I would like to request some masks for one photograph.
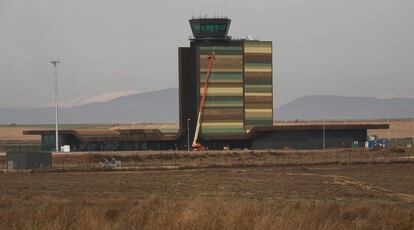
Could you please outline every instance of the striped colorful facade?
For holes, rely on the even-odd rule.
[[[200,95],[203,95],[203,89],[209,61],[208,54],[214,52],[215,56],[208,84],[206,99],[201,126],[201,132],[203,135],[214,134],[244,134],[244,114],[243,95],[244,91],[243,82],[243,49],[240,44],[239,46],[203,46],[199,47],[199,51],[200,83]]]
[[[198,47],[199,78],[199,85],[200,89],[199,94],[201,99],[202,94],[209,62],[208,57],[209,53],[214,52],[215,56],[209,80],[206,99],[201,126],[201,135],[218,134],[247,134],[253,127],[263,125],[272,125],[273,118],[272,85],[272,42],[245,41],[237,45],[215,46],[202,46]]]
[[[273,126],[273,105],[272,72],[272,42],[252,41],[244,41],[244,105],[245,125],[246,133],[248,133],[253,127],[266,125]]]

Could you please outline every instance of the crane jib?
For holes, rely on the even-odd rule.
[[[207,92],[208,86],[208,82],[211,71],[214,58],[215,58],[214,53],[215,52],[211,52],[208,56],[209,62],[203,89],[203,93],[199,107],[198,115],[195,133],[194,138],[192,145],[192,146],[195,150],[205,149],[204,148],[201,144],[197,143],[199,133],[201,122],[203,109]]]

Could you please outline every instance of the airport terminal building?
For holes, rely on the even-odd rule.
[[[389,129],[388,124],[296,124],[274,125],[273,120],[273,46],[271,41],[265,41],[242,39],[232,39],[228,34],[231,20],[226,18],[201,18],[189,20],[193,35],[190,41],[190,47],[178,47],[179,69],[179,123],[177,129],[166,129],[161,126],[142,127],[132,127],[119,129],[97,130],[59,130],[59,145],[70,145],[72,151],[89,151],[138,150],[162,150],[187,149],[189,143],[194,137],[201,100],[208,75],[208,86],[206,90],[205,101],[202,107],[202,118],[200,122],[199,142],[209,149],[278,149],[282,148],[303,149],[312,149],[350,147],[356,143],[362,147],[367,139],[367,129]],[[28,135],[41,135],[42,150],[54,150],[54,130],[33,130],[23,132]],[[214,59],[211,63],[208,57],[214,54]]]

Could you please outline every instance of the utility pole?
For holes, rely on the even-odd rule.
[[[50,61],[51,64],[53,64],[54,72],[54,77],[55,79],[54,84],[55,102],[55,144],[56,152],[59,152],[59,147],[58,124],[58,83],[57,68],[57,64],[61,63],[59,62],[61,61]]]
[[[190,151],[190,125],[189,127],[190,122],[190,118],[188,118],[187,121],[187,150]]]

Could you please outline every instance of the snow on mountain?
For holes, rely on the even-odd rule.
[[[117,98],[135,94],[143,93],[147,91],[144,91],[125,90],[123,91],[110,92],[98,95],[86,95],[71,99],[67,100],[63,100],[59,101],[59,106],[65,108],[70,108],[78,106],[85,105],[90,103],[101,102],[105,102],[110,101]],[[52,102],[47,104],[47,107],[50,107],[54,106],[54,102]]]

